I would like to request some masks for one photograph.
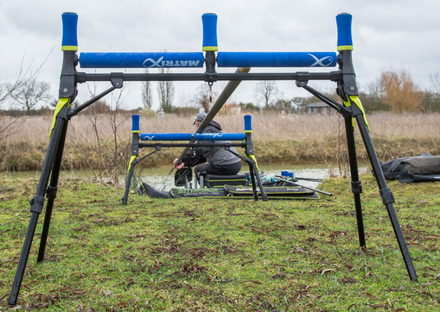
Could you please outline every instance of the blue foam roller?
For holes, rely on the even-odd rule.
[[[140,115],[132,115],[132,132],[138,132],[140,131],[140,127],[139,123],[140,119]]]
[[[202,51],[218,51],[217,36],[217,15],[212,13],[207,13],[202,15],[203,33],[203,38]]]
[[[240,133],[195,133],[194,136],[194,140],[199,141],[243,141],[245,138],[244,134]]]
[[[204,63],[204,59],[203,52],[185,52],[181,53],[177,52],[160,52],[122,53],[108,53],[86,52],[80,54],[79,62],[82,68],[186,68],[203,67]]]
[[[352,21],[352,15],[351,15],[347,13],[342,13],[336,16],[338,37],[337,42],[337,49],[338,51],[345,50],[353,50],[352,35],[351,27]]]
[[[192,138],[192,134],[190,133],[142,133],[140,136],[142,141],[190,141]]]
[[[218,66],[221,67],[331,67],[336,66],[337,62],[336,52],[218,52]]]
[[[67,12],[62,14],[63,35],[62,40],[62,51],[78,51],[77,30],[78,15],[75,13],[69,13]]]
[[[245,115],[244,118],[244,124],[245,122],[244,128],[244,132],[252,132],[252,123],[251,125],[252,116],[250,115]]]

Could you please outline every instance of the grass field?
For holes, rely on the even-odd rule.
[[[119,205],[123,190],[112,185],[93,184],[77,179],[61,180],[53,215],[45,260],[36,264],[43,214],[40,218],[15,311],[31,310],[60,311],[352,311],[440,311],[440,183],[403,184],[393,181],[388,184],[396,197],[395,208],[418,275],[418,282],[410,282],[386,210],[383,206],[374,177],[365,173],[362,177],[363,191],[362,197],[367,245],[366,251],[359,248],[355,214],[349,179],[326,179],[320,188],[335,195],[312,201],[283,201],[255,202],[247,200],[177,200],[151,199],[130,194],[128,206]],[[28,200],[34,196],[38,180],[1,180],[0,188],[0,311],[10,311],[7,302],[30,216]]]

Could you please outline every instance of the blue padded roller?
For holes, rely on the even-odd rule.
[[[140,127],[139,123],[140,119],[140,115],[132,115],[132,132],[140,132]]]
[[[212,13],[207,13],[202,15],[203,33],[203,38],[202,51],[218,51],[217,36],[217,15]]]
[[[244,118],[244,124],[245,122],[244,130],[245,134],[247,132],[252,132],[252,127],[251,123],[252,117],[251,115],[245,115]]]
[[[109,53],[87,52],[80,54],[79,60],[81,68],[162,68],[186,68],[203,67],[204,63],[204,59],[203,52],[185,52],[181,53],[177,52],[164,52],[118,53]]]
[[[192,138],[192,134],[190,133],[141,133],[140,137],[142,141],[190,141]]]
[[[78,15],[75,13],[69,13],[67,12],[62,14],[63,33],[62,42],[62,51],[78,51],[77,31],[77,27]]]
[[[217,140],[221,141],[225,140],[226,141],[242,141],[245,139],[245,135],[241,133],[195,133],[194,136],[194,140],[199,141],[217,141]]]
[[[336,66],[337,62],[336,52],[218,52],[218,66],[221,67],[325,67]]]
[[[347,13],[342,13],[336,16],[336,17],[338,37],[337,42],[337,49],[338,51],[349,50],[353,50],[352,35],[351,27],[352,21],[352,15],[351,15]]]

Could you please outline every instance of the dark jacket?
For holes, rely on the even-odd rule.
[[[182,159],[186,166],[190,166],[191,167],[203,162],[207,161],[211,164],[218,165],[228,165],[236,163],[242,161],[236,156],[228,151],[223,147],[195,147],[190,150]],[[220,125],[216,122],[212,120],[209,124],[204,130],[203,133],[221,133],[222,129]],[[207,141],[209,142],[224,143],[229,141]],[[230,147],[230,151],[236,152],[235,147]]]

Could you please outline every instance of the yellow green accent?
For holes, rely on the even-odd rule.
[[[140,130],[135,130],[133,131],[131,132],[133,133],[140,133]]]
[[[62,46],[61,50],[64,51],[78,51],[78,46]]]
[[[353,50],[353,46],[351,45],[346,45],[342,46],[338,46],[337,48],[337,51],[352,50]]]
[[[216,46],[205,46],[207,47],[202,47],[202,51],[218,51],[218,47]]]
[[[129,165],[128,167],[127,174],[128,174],[131,168],[132,164],[132,163],[136,158],[137,156],[136,155],[132,155],[130,159]]]
[[[363,118],[369,132],[370,132],[370,130],[366,117],[364,109],[360,100],[358,96],[356,95],[351,95],[353,96],[348,96],[348,101],[344,101],[344,105],[347,107],[351,106],[351,102],[353,102],[361,111],[363,115]],[[352,117],[353,131],[355,128],[354,123],[354,119]]]
[[[54,114],[53,118],[53,122],[50,130],[49,137],[51,137],[52,132],[55,126],[57,116],[60,111],[67,103],[68,107],[70,107],[70,105],[69,98],[60,98],[57,104]]]
[[[252,130],[245,130],[244,133],[252,133]]]
[[[260,174],[261,172],[258,166],[257,161],[254,155],[252,154],[253,155],[249,155],[249,159],[250,157],[255,163],[257,169]]]

